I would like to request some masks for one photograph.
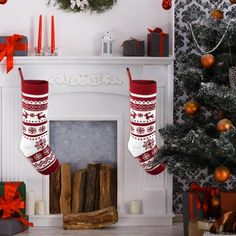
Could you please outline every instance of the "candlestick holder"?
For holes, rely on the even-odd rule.
[[[48,50],[48,56],[58,56],[58,48],[54,48],[56,49],[52,52],[51,47],[49,47]]]
[[[39,53],[36,46],[35,48],[35,56],[45,56],[45,48],[44,46],[40,52]]]

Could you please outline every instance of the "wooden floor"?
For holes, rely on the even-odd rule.
[[[58,236],[70,236],[74,235],[79,236],[183,236],[183,228],[182,224],[174,224],[176,225],[165,227],[112,227],[104,229],[96,230],[63,230],[62,228],[50,227],[35,227],[28,230],[19,234],[16,235],[19,236],[53,236],[51,235]]]

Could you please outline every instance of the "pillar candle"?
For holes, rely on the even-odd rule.
[[[39,20],[38,35],[38,40],[37,53],[39,53],[40,55],[42,48],[42,15],[39,16]]]
[[[51,53],[53,54],[55,51],[55,28],[54,17],[52,14],[51,19]]]
[[[27,215],[34,215],[35,213],[35,192],[33,191],[29,191],[28,193],[27,191],[26,200],[26,209]]]
[[[36,216],[37,215],[45,215],[45,201],[41,200],[39,201],[37,201],[35,205]]]
[[[131,200],[129,204],[129,213],[132,214],[141,214],[142,206],[142,201],[140,200]]]

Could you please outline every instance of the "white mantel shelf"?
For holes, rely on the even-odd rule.
[[[174,61],[174,57],[134,57],[112,56],[84,56],[80,57],[62,56],[26,56],[22,57],[14,57],[14,63],[15,65],[22,64],[26,65],[39,64],[128,64],[138,64],[145,65],[143,64],[155,65],[157,64],[162,65],[169,64]],[[5,59],[0,63],[1,64],[5,64]]]

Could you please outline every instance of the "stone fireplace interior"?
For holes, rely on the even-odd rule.
[[[61,225],[62,215],[49,215],[49,177],[38,174],[31,166],[21,153],[19,147],[21,132],[20,80],[17,74],[17,68],[22,67],[26,79],[46,79],[50,82],[49,105],[49,121],[50,141],[55,153],[61,154],[61,150],[55,146],[51,136],[57,129],[53,130],[53,126],[61,125],[59,121],[72,123],[80,121],[92,124],[106,121],[111,123],[115,132],[115,151],[115,160],[117,167],[117,174],[118,188],[117,199],[119,218],[117,225],[127,226],[144,225],[170,225],[172,221],[172,176],[166,171],[158,176],[147,175],[130,154],[127,147],[129,136],[129,86],[125,68],[129,66],[135,79],[151,79],[156,80],[158,85],[157,106],[157,130],[172,122],[173,112],[173,58],[132,58],[114,57],[110,58],[98,57],[45,57],[41,58],[33,57],[15,58],[15,68],[10,74],[4,74],[5,67],[4,63],[0,65],[0,101],[1,105],[0,114],[0,129],[1,133],[0,142],[1,153],[0,162],[0,173],[2,181],[20,180],[25,181],[28,191],[35,191],[37,200],[44,200],[46,204],[46,215],[41,216],[35,215],[29,217],[38,226],[49,226]],[[129,214],[127,208],[131,200],[142,200],[142,214],[136,215]],[[74,146],[69,143],[69,138],[61,139],[59,143],[63,141],[68,150]],[[158,146],[163,142],[157,132]],[[71,136],[71,140],[82,138],[81,134],[77,136]],[[90,144],[97,150],[100,140],[94,144]],[[85,151],[78,150],[78,154]],[[63,131],[62,125],[59,130]]]

